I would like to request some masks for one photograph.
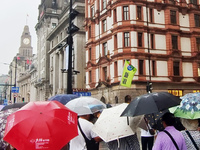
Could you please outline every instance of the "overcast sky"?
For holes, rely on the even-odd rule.
[[[41,1],[42,0],[4,0],[6,1],[1,1],[1,5],[0,14],[1,14],[0,21],[1,22],[0,27],[0,75],[3,74],[7,74],[9,69],[9,65],[3,64],[6,63],[10,64],[10,63],[19,51],[21,37],[24,27],[27,24],[29,26],[29,30],[32,38],[32,42],[33,52],[35,55],[37,52],[36,47],[37,49],[37,39],[36,35],[35,26],[37,22],[38,12],[38,7]],[[27,16],[28,13],[28,18]]]

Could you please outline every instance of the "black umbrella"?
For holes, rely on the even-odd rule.
[[[145,117],[148,121],[150,125],[152,128],[157,130],[162,131],[164,130],[164,127],[162,123],[162,117],[166,112],[170,112],[169,111],[167,108],[166,110],[158,112],[159,113],[156,113],[145,115]],[[174,126],[176,129],[180,131],[185,129],[180,121],[180,118],[175,117],[175,121]]]
[[[58,101],[64,105],[66,104],[73,99],[80,97],[79,96],[72,94],[58,94],[54,96],[53,96],[47,100],[49,101],[53,101],[54,100]]]
[[[27,104],[27,102],[22,102],[20,103],[16,103],[8,105],[7,105],[4,107],[3,108],[1,111],[3,111],[9,109],[16,108],[20,108]]]
[[[171,107],[179,105],[181,100],[180,98],[173,95],[169,93],[165,92],[154,92],[156,93],[151,93],[145,94],[141,96],[136,97],[134,100],[132,100],[130,104],[129,104],[121,115],[122,116],[135,116],[147,114],[158,113],[156,112],[162,111]]]

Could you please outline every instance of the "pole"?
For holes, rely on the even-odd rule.
[[[69,45],[68,43],[69,47],[69,54],[68,65],[68,69],[67,84],[67,94],[72,94],[72,49],[73,41],[72,34],[73,33],[69,32],[68,41]],[[71,29],[72,19],[70,14],[69,17],[69,29]],[[73,13],[72,12],[72,0],[70,0],[70,12],[69,14]]]
[[[17,58],[16,56],[15,65],[15,80],[14,87],[16,87],[16,81],[17,69]],[[16,97],[14,97],[14,104],[16,101]]]

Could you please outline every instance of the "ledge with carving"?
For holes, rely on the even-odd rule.
[[[196,77],[193,77],[193,78],[196,82],[200,82],[200,76]]]
[[[174,82],[181,82],[181,81],[183,78],[183,76],[169,76],[169,79]]]
[[[96,88],[102,87],[103,84],[105,87],[110,87],[111,85],[110,81],[112,80],[108,79],[110,78],[106,79],[106,81],[101,81],[99,78],[98,86],[97,84]]]

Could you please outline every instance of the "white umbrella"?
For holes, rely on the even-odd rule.
[[[128,117],[120,117],[121,114],[127,106],[129,104],[125,103],[124,103],[117,106],[111,108],[105,109],[103,111],[98,119],[94,125],[93,129],[92,130],[106,142],[112,141],[121,138],[126,137],[132,135],[134,135],[138,126],[140,126],[141,120],[143,120],[143,116],[131,117],[128,118],[129,120],[129,126],[127,122],[127,118]]]
[[[97,99],[93,97],[85,96],[81,96],[83,97],[76,98],[71,101],[68,102],[65,106],[67,107],[78,114],[79,116],[81,115],[92,114],[99,111],[100,111],[107,107],[106,106],[104,103]]]

